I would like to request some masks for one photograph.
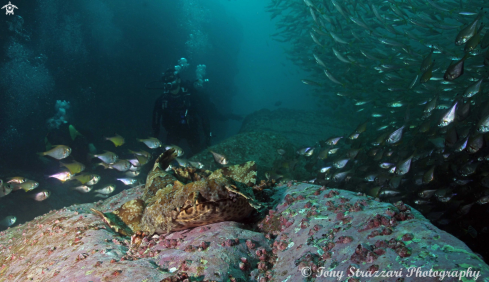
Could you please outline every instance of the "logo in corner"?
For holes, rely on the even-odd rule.
[[[14,9],[18,9],[18,7],[14,5],[9,1],[9,4],[3,6],[1,9],[6,9],[6,15],[14,15]]]

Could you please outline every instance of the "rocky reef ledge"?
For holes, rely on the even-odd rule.
[[[443,281],[473,281],[478,274],[478,281],[489,281],[489,267],[460,240],[434,226],[417,211],[401,202],[394,204],[384,203],[352,192],[303,183],[289,182],[274,187],[276,203],[263,219],[250,223],[222,222],[173,233],[165,236],[146,236],[136,248],[131,243],[131,238],[119,236],[107,227],[100,218],[90,212],[90,207],[105,212],[114,210],[127,201],[141,197],[143,187],[139,186],[125,191],[103,201],[91,204],[75,205],[43,215],[25,224],[8,229],[0,234],[0,281],[284,281],[439,281],[437,277],[428,277],[436,272],[446,275]],[[380,277],[364,277],[377,273]],[[458,280],[462,274],[469,277]],[[412,274],[408,269],[416,269]],[[358,276],[349,277],[351,273]]]

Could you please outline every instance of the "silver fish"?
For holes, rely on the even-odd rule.
[[[379,196],[394,196],[400,194],[400,192],[399,191],[385,190],[381,192]]]
[[[342,136],[340,137],[334,137],[327,140],[326,139],[326,144],[332,146],[336,145],[339,141],[339,140],[343,138]]]
[[[31,195],[32,198],[36,201],[43,201],[50,197],[51,193],[51,192],[47,190],[43,190]]]
[[[49,175],[50,178],[54,178],[58,179],[63,182],[64,182],[71,179],[74,176],[68,171],[64,171],[51,175]]]
[[[152,149],[154,149],[162,146],[161,142],[156,138],[152,137],[151,138],[145,139],[137,139],[137,141],[142,142],[149,148]]]
[[[79,186],[73,187],[73,190],[75,190],[82,193],[87,193],[91,191],[92,189],[92,187],[85,185],[81,185]]]
[[[337,173],[332,176],[332,180],[335,182],[342,182],[345,178],[350,172],[351,171],[344,171],[346,172],[341,172]]]
[[[396,173],[398,175],[403,175],[409,172],[411,164],[412,156],[409,157],[409,158],[405,160],[400,162],[397,166]]]
[[[12,192],[14,188],[12,184],[13,183],[4,183],[3,180],[0,180],[0,198],[6,196]]]
[[[106,153],[100,154],[96,154],[90,155],[92,159],[93,158],[98,158],[102,161],[107,164],[111,164],[115,163],[118,159],[118,157],[115,153],[108,151],[103,151]]]
[[[131,163],[127,160],[121,159],[116,162],[112,164],[100,163],[98,164],[100,165],[107,169],[115,169],[119,171],[124,172],[130,169],[131,167]]]
[[[140,173],[140,171],[127,171],[126,173],[125,171],[125,176],[130,177],[135,177],[139,175]]]
[[[191,166],[197,168],[197,169],[201,169],[205,166],[200,162],[197,162],[189,161],[189,162]]]
[[[93,174],[91,179],[85,184],[88,185],[94,185],[98,183],[101,178],[99,175]]]
[[[391,144],[395,144],[399,142],[401,140],[402,136],[403,130],[405,126],[403,126],[391,133],[387,139],[387,143]]]
[[[118,180],[122,182],[123,184],[127,185],[131,185],[137,182],[137,180],[132,178],[116,178],[116,180]]]
[[[304,147],[306,148],[302,148],[298,150],[297,151],[296,153],[300,155],[306,156],[307,157],[311,156],[314,152],[314,148],[310,147]]]
[[[106,195],[110,194],[115,191],[115,185],[111,184],[109,185],[108,185],[100,189],[94,190],[95,193],[98,193]]]
[[[417,194],[421,197],[427,199],[425,198],[430,198],[435,194],[436,190],[425,190],[420,192]]]
[[[485,133],[489,132],[489,114],[488,114],[482,118],[481,119],[478,123],[477,126],[477,131],[480,133]]]
[[[430,204],[431,202],[427,200],[422,200],[418,199],[413,202],[418,205]]]
[[[470,98],[474,96],[475,95],[480,92],[483,79],[482,77],[481,79],[474,84],[468,87],[465,91],[463,95],[464,98]]]
[[[15,216],[8,216],[6,217],[1,220],[0,221],[0,225],[4,226],[9,227],[15,224],[15,223],[17,219]]]
[[[48,151],[40,153],[37,153],[42,156],[46,156],[46,155],[54,158],[58,160],[64,159],[70,155],[72,150],[70,147],[63,145],[57,145],[52,149]]]
[[[181,168],[182,167],[189,167],[190,165],[189,161],[187,159],[179,158],[175,158],[175,160]]]
[[[320,172],[323,173],[328,173],[330,171],[331,167],[324,167],[320,169]]]
[[[336,160],[333,164],[334,167],[337,168],[341,169],[342,168],[346,166],[346,165],[350,159],[339,159],[341,160]]]
[[[458,103],[457,101],[452,107],[442,118],[438,126],[440,127],[444,127],[448,125],[452,122],[454,121],[455,117],[456,107]]]
[[[334,155],[332,154],[338,153],[336,152],[340,149],[338,148],[333,148],[329,150],[328,153],[330,155]]]
[[[176,154],[177,152],[177,157],[180,157],[184,155],[184,152],[182,148],[178,146],[174,145],[168,145],[164,147],[166,151],[167,150],[174,149],[175,151]]]
[[[216,153],[212,151],[210,151],[212,154],[216,163],[223,165],[224,165],[228,164],[228,160],[227,160],[226,156],[222,155],[223,154]]]

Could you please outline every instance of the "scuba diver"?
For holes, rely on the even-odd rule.
[[[224,115],[219,112],[214,104],[196,88],[202,86],[203,79],[202,68],[205,73],[205,66],[200,64],[197,68],[197,74],[198,80],[194,82],[188,81],[182,82],[179,73],[184,67],[188,66],[185,59],[183,57],[177,66],[167,69],[163,75],[161,81],[154,81],[147,84],[145,88],[152,89],[163,89],[163,93],[155,102],[152,118],[153,137],[158,138],[160,131],[160,127],[163,126],[167,133],[165,143],[169,145],[178,145],[182,139],[186,139],[193,154],[197,153],[206,147],[211,146],[211,140],[212,134],[210,128],[210,118],[217,119],[223,121],[231,119],[238,120],[242,119],[240,116],[232,114]],[[204,141],[202,145],[201,138],[203,132]],[[199,67],[201,67],[200,72],[199,76]]]

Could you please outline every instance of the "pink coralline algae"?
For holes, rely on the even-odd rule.
[[[73,206],[41,216],[28,223],[11,228],[0,234],[0,281],[251,281],[332,281],[337,278],[320,277],[325,270],[343,272],[342,281],[428,281],[426,277],[408,276],[408,267],[420,267],[424,270],[436,269],[449,271],[473,269],[480,272],[480,277],[489,277],[489,267],[461,241],[434,226],[416,210],[401,202],[393,204],[385,203],[347,191],[294,182],[273,188],[275,201],[257,223],[220,222],[164,235],[138,233],[131,238],[121,236],[112,231],[95,215],[90,212],[90,207],[105,212],[118,208],[120,204],[141,196],[141,188],[137,187],[97,203]],[[403,278],[361,277],[347,275],[358,270],[370,273],[404,269]],[[447,277],[442,281],[459,281],[456,277]],[[304,269],[308,270],[309,279],[304,277]]]

